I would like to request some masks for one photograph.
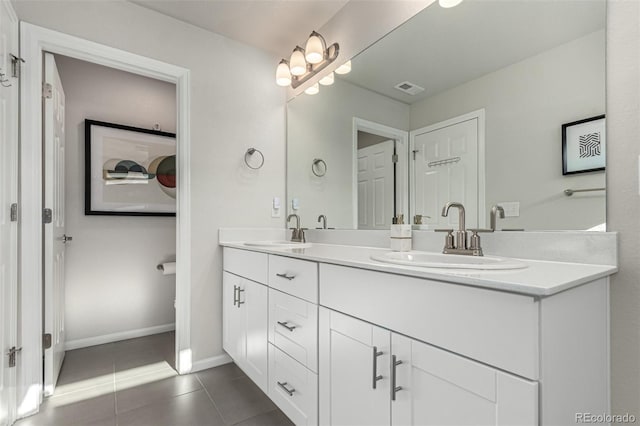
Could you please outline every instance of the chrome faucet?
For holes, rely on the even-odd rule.
[[[324,214],[320,214],[322,215],[319,215],[317,221],[319,222],[317,223],[322,223],[322,229],[327,229],[327,219],[325,215]]]
[[[481,229],[469,229],[473,233],[469,239],[469,245],[467,245],[467,231],[465,227],[465,210],[463,204],[456,202],[449,202],[443,207],[442,214],[443,217],[447,217],[450,207],[458,208],[459,212],[459,228],[454,238],[453,229],[436,229],[437,232],[446,232],[445,245],[443,252],[445,254],[471,255],[476,256],[483,256],[483,252],[480,243],[480,237],[477,233],[484,232],[490,232],[489,230]]]
[[[455,249],[467,249],[467,232],[465,228],[465,210],[464,206],[460,203],[456,202],[449,202],[445,204],[442,210],[442,216],[447,218],[450,207],[454,207],[457,208],[459,213],[459,227],[456,233],[455,245]]]
[[[492,232],[497,230],[496,229],[497,215],[499,212],[499,217],[503,219],[505,218],[505,213],[503,207],[502,207],[498,205],[493,205],[491,209],[490,216],[490,228]]]
[[[305,242],[305,238],[304,231],[305,229],[300,227],[300,217],[296,214],[290,214],[287,218],[287,224],[291,221],[292,217],[296,219],[296,227],[294,228],[290,228],[292,231],[291,241],[294,242]]]

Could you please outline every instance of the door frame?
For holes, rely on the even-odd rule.
[[[42,227],[43,165],[42,144],[42,106],[43,52],[58,54],[175,84],[177,107],[177,194],[176,233],[176,367],[180,374],[188,373],[192,369],[191,335],[190,331],[191,313],[191,252],[190,135],[190,70],[153,59],[20,21],[20,50],[22,58],[26,61],[22,68],[20,83],[21,98],[20,115],[21,144],[20,149],[20,189],[21,193],[20,224],[21,241],[20,254],[21,325],[22,363],[18,376],[18,416],[22,417],[37,412],[43,396],[42,335],[43,281],[42,252],[43,236]]]
[[[398,162],[396,168],[396,202],[400,212],[409,215],[409,202],[408,198],[409,190],[409,132],[357,117],[353,117],[352,134],[352,201],[353,223],[354,229],[358,229],[358,201],[357,197],[358,189],[357,185],[358,171],[357,159],[358,155],[358,131],[363,131],[396,140],[396,150],[398,157]]]
[[[478,120],[477,162],[478,178],[478,228],[488,227],[486,220],[486,183],[485,148],[485,109],[483,108],[471,112],[423,127],[409,132],[410,142],[410,151],[415,150],[415,139],[416,135],[426,133],[474,119]],[[415,162],[410,160],[409,169],[411,194],[410,201],[410,218],[415,214],[416,187],[415,180]]]

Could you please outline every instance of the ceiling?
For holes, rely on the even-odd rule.
[[[295,45],[304,43],[312,30],[320,28],[346,4],[349,0],[129,0],[134,3],[177,19],[259,48],[283,57],[288,57]]]
[[[352,73],[339,77],[357,85],[409,104],[469,81],[598,30],[605,27],[605,0],[574,1],[570,0],[467,0],[455,8],[445,9],[433,4],[352,60]],[[414,96],[408,95],[394,88],[396,84],[409,80],[427,90]]]

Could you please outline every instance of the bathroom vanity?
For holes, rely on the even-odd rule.
[[[240,367],[297,425],[395,424],[430,425],[555,425],[575,423],[576,413],[609,413],[609,276],[616,271],[615,266],[556,262],[519,259],[527,268],[508,270],[473,270],[426,268],[382,263],[371,259],[389,249],[325,244],[309,244],[304,248],[246,245],[242,242],[224,242],[223,309],[224,332],[223,347]]]

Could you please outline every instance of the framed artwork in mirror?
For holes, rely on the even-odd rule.
[[[597,116],[564,124],[562,126],[562,143],[563,175],[567,175],[599,171],[605,170],[606,158],[606,146],[605,115]]]
[[[155,216],[176,216],[176,134],[86,119],[85,124],[85,215]]]

